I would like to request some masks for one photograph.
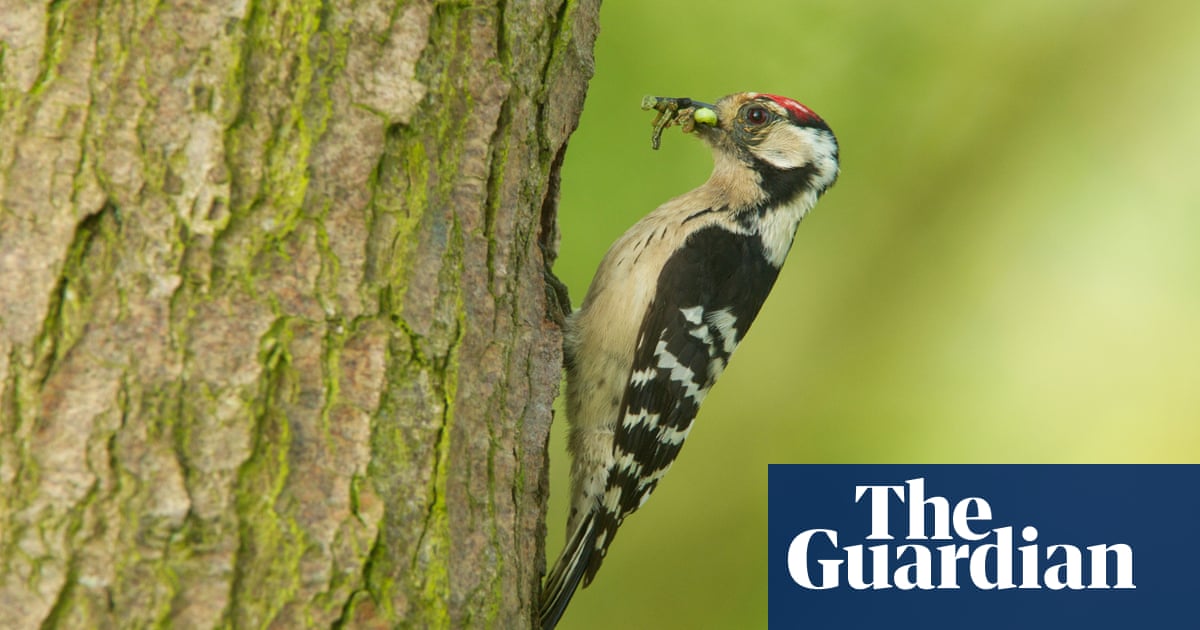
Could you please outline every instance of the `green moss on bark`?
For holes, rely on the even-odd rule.
[[[238,627],[265,627],[291,599],[300,579],[299,563],[305,547],[304,534],[290,516],[284,491],[290,468],[288,456],[292,433],[287,416],[280,410],[295,397],[297,375],[294,371],[289,348],[291,342],[293,321],[278,320],[263,340],[258,356],[267,377],[256,405],[257,424],[252,455],[239,470],[236,501],[241,542],[232,593],[229,622]]]

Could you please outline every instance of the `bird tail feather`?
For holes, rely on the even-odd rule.
[[[543,587],[539,608],[539,615],[542,630],[552,630],[558,622],[583,578],[595,549],[596,525],[595,512],[589,512],[577,525],[558,558]]]

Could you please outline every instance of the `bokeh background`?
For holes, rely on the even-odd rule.
[[[767,463],[1200,462],[1200,2],[1084,0],[934,1],[606,1],[603,5],[594,79],[564,166],[560,218],[563,237],[557,270],[578,304],[604,251],[621,232],[656,205],[703,182],[712,166],[707,148],[671,129],[657,153],[649,148],[651,114],[637,107],[644,93],[710,99],[745,90],[784,94],[809,105],[829,122],[841,142],[842,177],[802,225],[787,264],[756,324],[707,400],[681,456],[650,502],[624,525],[595,583],[577,594],[560,627],[564,630],[598,628],[760,628],[766,625]],[[568,492],[564,421],[553,431],[549,555],[561,549]]]

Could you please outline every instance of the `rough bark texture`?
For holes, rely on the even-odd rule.
[[[577,121],[590,71],[599,0],[455,2],[366,0],[0,1],[0,617],[7,628],[171,626],[178,627],[516,627],[528,624],[543,564],[544,448],[560,367],[558,328],[546,321],[540,241],[554,245],[554,179],[568,135]]]

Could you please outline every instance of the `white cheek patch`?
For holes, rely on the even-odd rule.
[[[812,140],[809,130],[796,127],[782,122],[760,143],[753,150],[757,157],[777,168],[783,170],[788,170],[802,167],[809,163],[813,156],[811,150]]]
[[[781,170],[785,170],[811,166],[816,167],[812,185],[816,190],[823,190],[833,183],[838,173],[838,163],[835,157],[838,152],[836,141],[831,133],[822,129],[796,127],[788,125],[775,130],[753,150],[758,158]]]

